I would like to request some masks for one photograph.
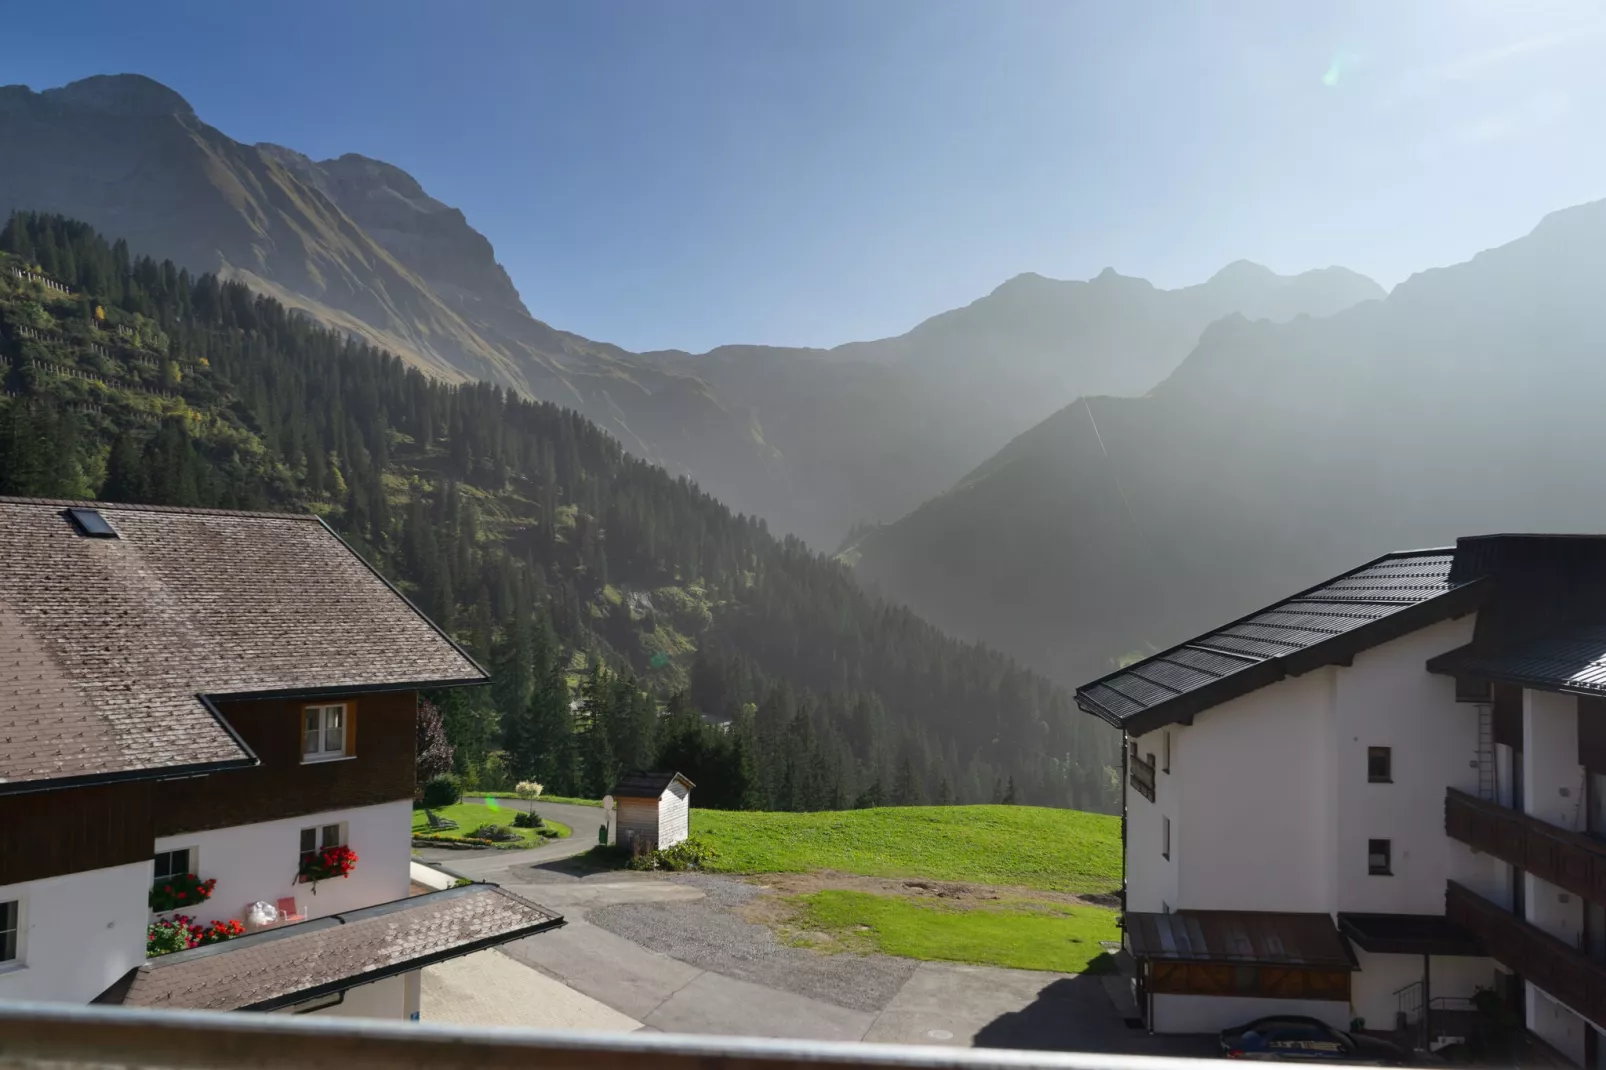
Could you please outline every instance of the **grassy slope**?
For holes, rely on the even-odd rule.
[[[484,824],[512,825],[514,811],[507,808],[495,808],[480,804],[463,803],[433,810],[437,816],[457,822],[458,828],[445,833],[446,837],[455,839],[467,836],[475,829]],[[413,810],[412,829],[414,833],[429,834],[431,830],[424,809]],[[548,841],[534,829],[514,828],[527,846],[538,846]],[[544,819],[546,826],[556,831],[560,838],[569,836],[572,830],[567,826],[555,821]]]
[[[965,909],[942,903],[842,890],[826,890],[801,897],[803,910],[798,922],[808,929],[832,934],[846,950],[874,950],[885,954],[928,960],[945,960],[1068,973],[1102,972],[1109,967],[1099,942],[1120,940],[1114,910],[1014,899]]]
[[[879,877],[910,877],[1010,885],[1081,894],[1113,891],[1120,880],[1120,834],[1118,817],[1038,807],[981,805],[952,807],[893,807],[841,812],[800,813],[756,813],[692,809],[692,832],[712,846],[718,855],[708,869],[727,872],[800,872],[828,870]]]

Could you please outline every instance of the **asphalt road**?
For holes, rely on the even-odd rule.
[[[593,832],[601,813],[593,808],[536,805],[538,810],[576,828],[576,836],[529,851],[438,852],[445,869],[496,883],[564,915],[565,927],[502,947],[510,957],[625,1015],[645,1029],[665,1032],[1156,1054],[1210,1054],[1197,1038],[1153,1038],[1125,1025],[1100,978],[849,954],[830,955],[782,945],[766,926],[748,923],[731,910],[761,889],[729,877],[584,871],[573,858],[596,842],[579,834],[588,812]],[[570,821],[568,810],[587,811]]]

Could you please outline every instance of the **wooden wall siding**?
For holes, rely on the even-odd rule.
[[[1528,923],[1452,880],[1446,890],[1446,916],[1481,936],[1495,960],[1595,1022],[1606,1021],[1606,965],[1589,958],[1573,946]]]
[[[1521,868],[1572,893],[1606,905],[1606,842],[1552,825],[1521,812],[1489,802],[1452,788],[1447,791],[1445,807],[1445,831],[1451,838]]]
[[[1288,966],[1154,960],[1151,967],[1148,986],[1153,993],[1342,1001],[1350,1000],[1351,976],[1349,971]]]
[[[658,800],[624,798],[616,801],[615,829],[616,844],[633,850],[638,842],[643,845],[643,849],[655,849],[658,841]]]
[[[348,759],[302,763],[302,711],[308,701],[244,701],[220,706],[222,714],[262,761],[258,767],[184,780],[158,782],[155,801],[155,836],[164,836],[412,798],[415,776],[416,691],[364,695],[344,700],[348,708]]]
[[[0,796],[0,886],[148,860],[152,857],[152,782],[144,781],[14,795]]]

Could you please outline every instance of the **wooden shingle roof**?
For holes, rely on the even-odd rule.
[[[255,758],[214,710],[212,698],[350,692],[484,682],[485,672],[317,518],[310,516],[0,498],[0,792],[177,771],[204,771],[255,764]],[[116,538],[86,538],[67,516],[68,507],[96,508],[115,531]]]

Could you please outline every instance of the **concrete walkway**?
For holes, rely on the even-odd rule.
[[[547,1029],[601,1032],[629,1032],[640,1028],[641,1023],[546,976],[519,963],[494,948],[427,967],[422,974],[421,1020],[466,1025],[517,1026]]]

